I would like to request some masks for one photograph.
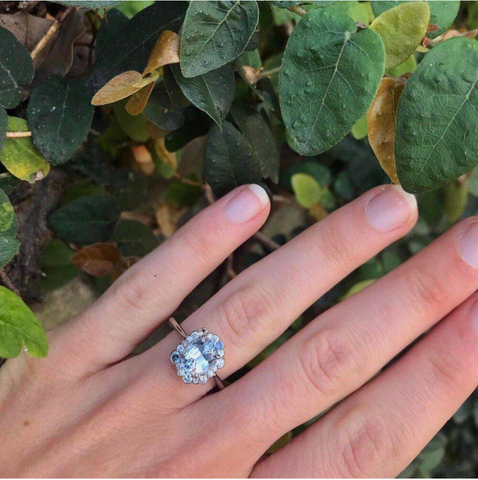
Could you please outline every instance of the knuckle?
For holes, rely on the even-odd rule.
[[[258,286],[253,286],[249,285],[239,289],[223,301],[219,307],[219,313],[221,320],[225,322],[227,327],[225,334],[232,343],[236,345],[246,340],[250,342],[251,337],[261,338],[264,329],[267,329],[267,324],[273,316],[273,312],[275,308],[275,303],[271,296]]]
[[[424,306],[430,308],[436,308],[441,306],[447,294],[445,287],[435,274],[429,271],[426,266],[422,268],[416,268],[407,274],[405,276],[405,284],[407,287],[407,295],[409,291],[412,295],[412,298],[416,298],[418,301],[420,306]]]
[[[451,394],[461,390],[460,385],[463,379],[461,372],[468,372],[468,368],[457,357],[453,357],[448,351],[446,355],[442,353],[432,351],[427,354],[427,360],[431,373],[430,379],[433,385],[433,389],[436,390],[436,385],[440,385],[439,392],[450,392]]]
[[[330,330],[325,330],[319,332],[305,342],[302,348],[298,349],[298,357],[305,379],[316,393],[326,396],[335,396],[348,377],[357,371],[358,367],[355,349],[349,339],[341,332]]]
[[[114,284],[114,296],[120,304],[125,306],[129,311],[138,312],[144,311],[144,310],[148,305],[151,300],[148,296],[144,283],[139,276],[139,273],[135,273],[123,281],[120,281]]]
[[[359,423],[357,423],[357,417],[353,423],[347,422],[343,429],[344,435],[340,449],[339,460],[344,477],[369,477],[379,475],[384,463],[390,463],[391,459],[395,458],[395,450],[396,450],[389,426],[383,417],[375,413],[364,413],[358,415]]]

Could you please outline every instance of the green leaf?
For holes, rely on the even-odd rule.
[[[428,4],[430,8],[430,23],[437,26],[439,30],[432,32],[427,32],[426,36],[433,39],[440,35],[452,25],[458,13],[460,5],[460,1],[456,0],[451,1],[429,1]],[[402,4],[407,3],[407,0],[403,1],[396,1],[373,1],[371,2],[374,15],[377,17],[388,10]]]
[[[246,1],[232,0],[225,1],[190,2],[182,29],[180,63],[182,74],[188,78],[198,76],[219,68],[235,59],[244,51],[253,35],[259,19],[259,9],[256,1]]]
[[[344,295],[341,300],[345,300],[348,298],[364,289],[376,281],[376,279],[369,279],[367,280],[363,280],[357,283],[350,288]]]
[[[386,69],[387,74],[393,77],[399,77],[407,73],[413,73],[417,67],[417,63],[414,53],[409,58],[402,63],[392,68]]]
[[[8,118],[6,110],[0,105],[0,150],[2,149],[5,143],[8,123]]]
[[[16,238],[12,237],[6,237],[0,236],[0,268],[5,267],[14,257],[18,253],[20,246],[20,242]]]
[[[286,8],[304,3],[303,0],[271,0],[270,3],[275,6],[281,8]],[[329,2],[324,2],[327,3],[331,3]]]
[[[8,138],[3,148],[0,152],[0,161],[10,173],[21,180],[25,180],[32,183],[42,179],[50,172],[50,165],[43,157],[33,143],[31,136],[20,138]],[[27,132],[30,130],[27,122],[23,119],[15,117],[8,117],[8,132]]]
[[[8,196],[21,182],[21,181],[9,173],[5,172],[0,174],[0,187]]]
[[[353,126],[351,132],[354,138],[358,140],[365,138],[367,135],[367,114],[366,114],[361,118],[359,119],[357,123]]]
[[[8,197],[3,190],[0,189],[0,236],[5,237],[15,237],[17,232],[17,221],[15,213],[12,205]]]
[[[143,115],[154,124],[163,130],[170,131],[176,130],[184,124],[185,118],[181,109],[174,106],[169,97],[164,82],[156,85],[150,96],[148,103],[143,111]]]
[[[297,201],[301,206],[308,209],[320,203],[323,197],[324,189],[315,178],[310,175],[303,173],[297,173],[292,175],[291,179],[291,183],[294,194]]]
[[[336,2],[330,2],[334,5],[327,9],[330,12],[334,12],[343,13],[350,17],[354,22],[362,23],[368,26],[372,22],[373,18],[373,13],[370,6],[370,2],[348,1],[344,1],[343,0]],[[321,5],[329,2],[320,2],[319,4]]]
[[[114,42],[117,35],[118,35],[128,22],[128,18],[120,11],[116,9],[112,9],[107,15],[107,21],[103,20],[97,34],[95,55],[98,60],[109,53],[112,42]]]
[[[234,68],[230,65],[226,65],[218,69],[205,74],[192,78],[187,78],[182,74],[179,66],[176,64],[171,66],[176,81],[187,99],[198,108],[206,113],[220,126],[222,121],[227,117],[234,97],[235,82],[234,75]]]
[[[33,141],[46,160],[53,165],[59,165],[70,159],[86,139],[92,122],[94,111],[84,80],[80,79],[69,80],[58,76],[51,76],[40,83],[34,88],[28,106],[28,119],[33,135]]]
[[[145,69],[152,51],[162,32],[166,30],[177,32],[181,25],[187,6],[187,2],[160,1],[141,11],[125,24],[105,51],[103,56],[98,59],[93,72],[89,79],[89,84],[95,93],[112,78],[125,71],[132,70],[141,72]]]
[[[430,190],[447,184],[470,170],[478,164],[478,90],[476,86],[478,81],[478,43],[474,40],[466,38],[453,38],[438,45],[429,52],[411,77],[402,93],[397,113],[395,153],[398,176],[403,187],[406,191],[414,193]]]
[[[477,168],[473,169],[469,176],[467,180],[467,187],[469,191],[473,196],[478,197],[478,166]]]
[[[154,1],[150,0],[122,0],[117,8],[117,10],[121,12],[129,18],[131,18],[146,8],[154,4]],[[109,16],[108,19],[109,21]]]
[[[142,143],[146,142],[150,137],[146,129],[147,119],[144,115],[131,115],[126,111],[125,106],[127,102],[127,98],[118,102],[115,102],[112,106],[115,117],[123,131],[134,141]]]
[[[14,108],[21,102],[24,92],[23,87],[27,85],[33,80],[34,72],[33,63],[30,55],[26,48],[15,37],[10,31],[0,27],[0,104],[7,108]]]
[[[375,94],[384,71],[385,55],[383,43],[378,34],[368,28],[357,32],[357,25],[348,16],[337,13],[328,13],[327,10],[317,9],[310,12],[297,24],[286,47],[283,59],[279,84],[281,108],[284,121],[294,141],[296,151],[303,155],[313,155],[323,152],[341,140],[365,113]]]
[[[241,133],[228,122],[224,121],[222,127],[222,132],[218,126],[214,126],[209,133],[206,146],[204,161],[204,178],[218,197],[222,196],[238,186],[249,183],[258,183],[261,179],[261,165],[258,161],[249,142],[244,137]]]
[[[237,125],[245,138],[251,145],[257,162],[261,165],[261,173],[263,178],[269,178],[276,184],[279,179],[279,151],[274,137],[268,125],[261,115],[251,108],[245,105],[232,106],[231,113],[234,121]]]
[[[407,2],[388,10],[375,19],[369,27],[379,34],[384,42],[386,54],[386,68],[392,68],[404,62],[413,54],[417,47],[421,42],[426,33],[430,18],[430,10],[427,3],[419,1],[417,2]]]
[[[112,238],[115,226],[119,218],[120,212],[118,205],[110,196],[93,196],[91,197],[82,197],[67,204],[61,207],[52,214],[49,218],[49,222],[52,229],[58,236],[67,242],[77,243],[83,245],[107,241]]]
[[[22,299],[9,290],[4,287],[0,287],[0,357],[7,358],[17,357],[25,347],[31,357],[46,357],[48,353],[48,340],[45,331],[36,317]]]
[[[58,239],[53,239],[46,247],[43,252],[41,259],[41,265],[43,274],[39,281],[40,288],[44,291],[50,291],[67,284],[80,273],[80,270],[71,263],[72,258],[74,253],[65,243]]]
[[[444,210],[450,223],[455,223],[460,219],[464,212],[468,202],[468,192],[467,183],[457,180],[445,186],[443,190],[443,196],[444,194],[443,202]]]
[[[113,239],[117,244],[121,252],[124,257],[134,256],[143,257],[155,249],[158,245],[158,240],[150,228],[143,223],[131,220],[123,220],[117,224]]]

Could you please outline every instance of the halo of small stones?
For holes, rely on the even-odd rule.
[[[211,334],[206,328],[202,328],[194,331],[181,342],[171,354],[170,358],[172,363],[176,365],[178,376],[182,377],[184,383],[202,384],[206,384],[209,379],[216,375],[216,372],[225,365],[224,356],[224,346],[217,335]],[[216,349],[214,359],[206,373],[202,374],[198,374],[192,371],[194,367],[194,360],[184,358],[184,353],[186,349],[190,344],[200,338],[202,342],[211,341],[216,346],[219,344],[222,348]]]

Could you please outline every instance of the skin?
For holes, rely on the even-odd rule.
[[[228,194],[193,219],[167,241],[121,276],[103,297],[65,325],[50,332],[50,352],[47,359],[33,359],[26,355],[8,361],[0,370],[0,475],[7,477],[387,477],[399,475],[478,385],[478,269],[476,265],[478,242],[478,218],[468,218],[391,273],[322,314],[241,379],[217,393],[211,380],[205,385],[185,385],[178,376],[168,357],[181,339],[174,331],[145,353],[129,358],[134,347],[172,314],[186,295],[266,221],[270,207],[267,201],[245,185]],[[353,270],[411,230],[417,219],[416,202],[395,187],[385,186],[374,189],[334,213],[236,277],[181,324],[188,332],[203,326],[220,336],[226,347],[226,366],[219,372],[224,379],[243,366],[282,333],[310,305]],[[269,446],[288,431],[332,407],[330,411],[272,456],[263,456]],[[420,340],[388,368],[389,361],[420,336]]]

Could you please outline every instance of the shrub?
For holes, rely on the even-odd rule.
[[[218,268],[184,303],[179,315],[185,316],[233,276],[311,224],[375,185],[392,180],[418,196],[421,215],[416,230],[355,271],[299,318],[288,331],[237,375],[253,367],[317,314],[374,281],[420,250],[461,217],[476,213],[478,202],[478,88],[477,2],[336,1],[304,2],[278,0],[267,2],[119,2],[115,1],[3,2],[0,6],[0,249],[1,313],[0,357],[15,357],[25,348],[33,356],[46,356],[48,348],[45,331],[27,304],[42,316],[41,296],[53,303],[52,290],[66,289],[77,276],[90,292],[101,293],[115,278],[169,236],[189,217],[240,184],[265,182],[274,195],[273,214],[268,226]],[[478,399],[472,397],[405,473],[410,475],[471,476],[477,475]]]

